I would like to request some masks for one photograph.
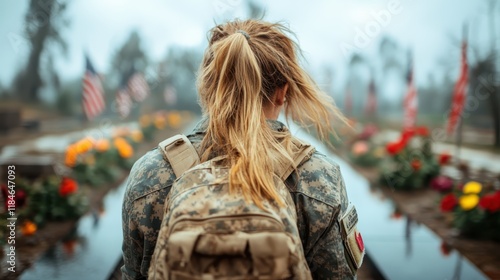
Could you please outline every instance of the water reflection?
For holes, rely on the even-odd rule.
[[[29,269],[22,274],[20,279],[26,280],[53,279],[72,279],[76,280],[97,279],[107,279],[114,269],[121,258],[121,245],[122,241],[121,226],[121,205],[125,186],[123,183],[119,188],[109,192],[104,199],[103,204],[97,206],[88,214],[81,218],[76,229],[59,243],[47,252]]]
[[[405,234],[406,246],[406,253],[407,257],[411,256],[412,250],[411,232],[412,220],[408,215],[406,218]]]

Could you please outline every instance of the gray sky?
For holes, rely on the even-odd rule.
[[[425,83],[430,72],[440,73],[438,61],[448,56],[450,61],[456,61],[458,74],[459,54],[457,44],[452,40],[460,38],[463,22],[467,21],[471,23],[470,44],[484,47],[488,45],[487,5],[485,0],[372,0],[342,1],[338,0],[298,1],[282,0],[266,1],[260,0],[266,11],[265,21],[286,21],[296,34],[308,62],[308,69],[317,69],[321,66],[329,65],[333,67],[335,83],[343,83],[348,55],[354,50],[366,54],[369,58],[376,55],[376,47],[383,34],[391,35],[404,47],[413,49],[415,60],[415,75],[417,83]],[[132,29],[137,29],[142,36],[144,47],[151,59],[156,60],[164,56],[169,45],[173,44],[189,47],[206,47],[206,31],[216,22],[246,15],[246,0],[186,0],[182,1],[168,0],[71,0],[67,16],[71,23],[62,34],[69,44],[68,57],[58,56],[56,66],[63,79],[80,77],[84,71],[83,54],[86,49],[99,73],[109,71],[111,55],[126,39]],[[6,85],[25,62],[28,49],[22,37],[24,17],[29,0],[19,1],[0,0],[0,84]]]

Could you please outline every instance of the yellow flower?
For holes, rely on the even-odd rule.
[[[132,140],[137,143],[141,142],[143,139],[143,134],[140,130],[136,130],[132,132],[131,135]]]
[[[151,123],[151,119],[149,115],[143,115],[142,117],[141,115],[139,122],[141,127],[146,127],[150,125]]]
[[[32,235],[37,232],[37,228],[36,224],[30,221],[26,221],[21,228],[21,231],[22,235],[28,236]]]
[[[469,194],[460,197],[459,203],[462,209],[466,211],[470,210],[477,206],[479,202],[479,196],[475,194]]]
[[[480,193],[482,189],[482,185],[480,183],[473,181],[471,181],[464,185],[463,189],[463,193],[466,194],[476,194]]]
[[[110,144],[108,139],[101,139],[97,141],[96,141],[95,145],[95,149],[99,152],[107,152],[105,151],[109,150]]]
[[[180,126],[181,120],[181,116],[180,114],[176,112],[173,112],[168,114],[168,121],[169,125],[173,128],[178,128]]]

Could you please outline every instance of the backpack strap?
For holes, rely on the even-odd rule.
[[[158,147],[162,152],[164,156],[169,162],[177,178],[178,177],[187,170],[196,165],[200,163],[199,155],[192,144],[185,135],[179,134],[167,139],[159,143]]]
[[[311,156],[311,155],[315,150],[315,148],[309,144],[299,139],[292,136],[291,140],[294,147],[292,148],[295,152],[292,157],[293,161],[293,164],[287,161],[279,161],[279,165],[275,170],[276,173],[284,182],[291,174],[306,158]]]

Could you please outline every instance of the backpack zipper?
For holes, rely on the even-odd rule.
[[[207,220],[226,220],[229,218],[236,218],[249,217],[258,216],[263,217],[269,219],[274,223],[279,226],[281,230],[286,232],[285,227],[282,221],[279,221],[278,219],[271,215],[259,213],[256,213],[252,214],[240,214],[224,215],[212,217],[200,218],[186,218],[180,219],[176,221],[171,225],[169,229],[168,236],[170,236],[171,235],[173,230],[178,223],[189,221],[197,223],[201,223]]]

